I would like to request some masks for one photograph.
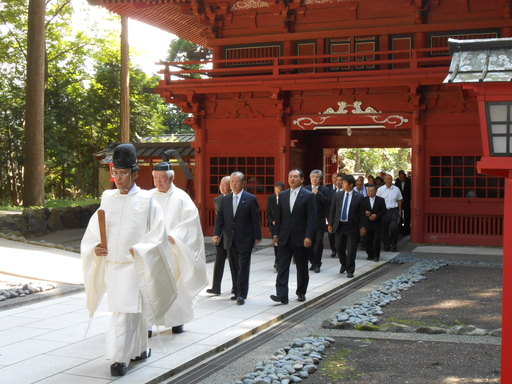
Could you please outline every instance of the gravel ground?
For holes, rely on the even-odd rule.
[[[460,325],[472,325],[489,330],[501,328],[501,301],[502,269],[496,267],[474,266],[449,265],[436,271],[425,273],[427,278],[406,291],[401,292],[402,299],[394,302],[385,308],[382,321],[395,321],[399,319],[405,322],[422,322],[436,326],[438,324],[451,326]]]
[[[367,338],[359,339],[336,337],[334,345],[328,352],[317,373],[304,383],[327,384],[341,383],[348,384],[392,384],[405,383],[414,384],[437,383],[499,383],[499,362],[500,346],[494,345],[419,341],[381,340]]]
[[[333,337],[337,341],[327,352],[325,359],[319,364],[319,371],[302,382],[306,384],[331,384],[344,383],[357,384],[438,383],[442,384],[477,383],[499,383],[500,369],[500,338],[489,336],[472,336],[411,334],[323,329],[321,323],[344,305],[351,305],[364,297],[383,282],[400,274],[412,265],[408,264],[394,266],[393,270],[357,292],[330,306],[275,338],[270,342],[248,353],[229,365],[223,366],[221,356],[212,357],[220,364],[218,371],[200,383],[205,384],[220,384],[233,383],[247,373],[253,371],[256,363],[269,358],[276,350],[292,343],[294,339],[311,335]],[[402,293],[402,300],[398,300],[383,308],[383,318],[430,323],[471,324],[481,328],[492,329],[501,327],[501,279],[502,269],[498,267],[449,265],[437,271],[428,273],[427,278]],[[462,256],[454,259],[465,260]],[[486,261],[485,256],[480,259]]]

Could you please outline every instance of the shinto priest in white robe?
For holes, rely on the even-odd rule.
[[[170,244],[169,260],[176,278],[178,294],[177,298],[169,310],[162,319],[157,320],[156,324],[168,327],[178,326],[194,319],[193,306],[195,298],[202,289],[208,285],[208,279],[206,269],[204,240],[198,210],[193,201],[186,192],[171,183],[169,190],[165,192],[159,192],[157,188],[151,190],[150,192],[162,208],[167,235],[174,239],[175,244]]]
[[[100,206],[105,212],[108,256],[96,256],[95,247],[101,243],[97,212],[91,218],[81,244],[81,250],[87,305],[91,320],[106,291],[109,311],[113,312],[107,340],[107,359],[128,364],[130,360],[138,356],[147,349],[148,340],[147,329],[148,324],[153,324],[169,310],[177,295],[175,278],[166,256],[169,251],[169,244],[166,237],[161,208],[147,191],[141,190],[135,183],[128,194],[121,194],[119,190],[107,190],[103,193]],[[131,247],[134,251],[134,257],[129,253]]]

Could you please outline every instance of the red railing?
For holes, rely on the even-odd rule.
[[[420,49],[359,52],[347,54],[336,54],[297,56],[290,56],[226,59],[218,59],[210,61],[170,62],[160,62],[165,68],[158,72],[163,74],[165,82],[169,84],[173,81],[179,81],[184,79],[199,80],[222,78],[229,76],[248,77],[265,75],[275,77],[303,74],[305,70],[310,70],[312,76],[319,74],[347,72],[401,71],[421,70],[426,68],[439,67],[447,67],[452,59],[448,54],[448,47],[441,48],[426,48]],[[269,64],[250,65],[264,61]],[[360,59],[364,57],[372,56],[372,59]],[[299,63],[306,60],[313,61],[309,63]],[[198,64],[204,68],[197,69]]]

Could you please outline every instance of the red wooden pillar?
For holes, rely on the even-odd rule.
[[[427,180],[425,161],[424,135],[425,130],[419,111],[414,111],[411,135],[412,147],[412,181],[411,214],[411,241],[415,243],[420,243],[424,242],[425,228],[424,207],[425,203],[425,192],[427,187],[426,178]]]
[[[281,167],[276,167],[276,175],[277,179],[285,183],[285,186],[288,179],[288,173],[290,169],[291,165],[291,149],[290,142],[291,134],[290,129],[285,122],[282,122],[280,126],[279,143],[279,155],[278,163]]]
[[[195,175],[194,179],[195,183],[194,188],[194,199],[199,211],[200,216],[202,219],[202,223],[206,223],[207,213],[206,194],[207,196],[208,182],[209,178],[207,174],[207,165],[208,167],[206,152],[206,131],[204,119],[201,118],[196,120],[193,124],[195,135],[194,150],[195,148]]]
[[[512,212],[512,171],[509,171],[509,177],[505,178],[504,214],[503,259],[502,310],[502,334],[501,375],[502,384],[512,382],[512,366],[510,363],[512,351],[512,234],[512,215],[509,214]]]

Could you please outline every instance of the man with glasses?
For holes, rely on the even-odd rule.
[[[130,144],[120,144],[114,149],[112,174],[117,189],[104,191],[99,210],[92,216],[81,243],[81,250],[87,305],[91,320],[105,292],[108,298],[108,309],[113,313],[107,338],[107,359],[113,361],[110,370],[112,376],[124,376],[131,361],[143,360],[151,356],[151,351],[148,347],[148,325],[153,324],[167,312],[176,298],[176,284],[173,273],[166,256],[170,252],[161,209],[148,192],[140,189],[135,183],[139,171],[134,146]]]

